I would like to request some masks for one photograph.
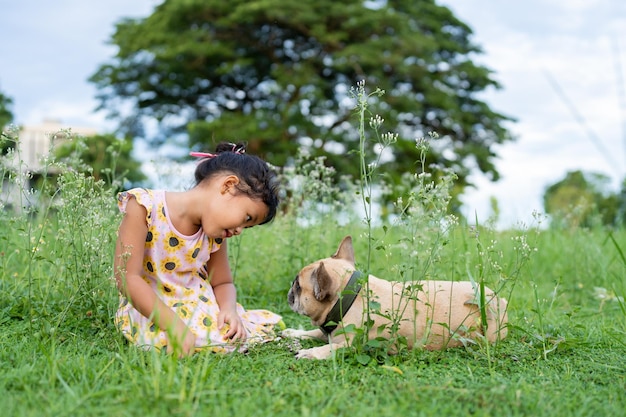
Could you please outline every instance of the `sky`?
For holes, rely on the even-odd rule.
[[[533,224],[533,212],[542,212],[542,197],[546,187],[563,179],[568,171],[579,170],[604,174],[610,178],[614,193],[626,174],[626,2],[622,0],[441,0],[456,16],[474,31],[473,40],[485,52],[474,59],[493,71],[493,76],[503,87],[499,90],[489,90],[480,96],[495,110],[517,120],[507,125],[517,140],[497,147],[497,168],[502,178],[494,184],[480,174],[471,176],[476,188],[467,191],[463,197],[465,215],[483,222],[491,215],[490,200],[496,198],[500,209],[499,227],[515,227]],[[0,0],[0,91],[14,100],[13,109],[16,125],[38,125],[45,119],[58,119],[67,127],[91,127],[104,132],[111,132],[115,126],[102,112],[96,113],[96,88],[87,81],[98,67],[112,58],[117,50],[107,43],[115,30],[115,23],[126,17],[146,17],[160,1],[154,0],[109,0],[95,3],[82,0]]]

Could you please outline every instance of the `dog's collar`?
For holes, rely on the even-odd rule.
[[[327,335],[331,334],[337,327],[354,302],[362,286],[358,282],[358,280],[361,276],[361,271],[355,270],[352,274],[346,286],[341,293],[339,298],[330,311],[327,316],[324,323],[319,328]]]

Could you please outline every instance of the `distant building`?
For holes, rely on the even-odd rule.
[[[21,127],[18,133],[18,140],[14,150],[5,161],[4,167],[0,167],[3,173],[6,168],[12,171],[19,177],[15,180],[10,180],[4,175],[2,179],[2,187],[0,191],[0,206],[8,206],[18,208],[23,205],[29,205],[33,203],[30,191],[34,185],[34,181],[42,176],[52,173],[42,163],[50,154],[53,148],[68,139],[68,135],[92,136],[98,133],[96,129],[63,125],[60,121],[51,119],[44,119],[43,123],[39,125],[25,126]],[[22,196],[18,191],[21,187]]]
[[[18,148],[15,153],[14,160],[11,165],[15,167],[20,166],[22,171],[28,171],[34,173],[41,173],[43,167],[40,161],[49,155],[53,145],[58,145],[67,139],[67,133],[83,136],[92,136],[98,133],[95,129],[76,127],[71,127],[62,124],[59,120],[45,119],[42,124],[31,126],[24,126],[20,129],[19,134]],[[21,158],[21,163],[16,159]]]

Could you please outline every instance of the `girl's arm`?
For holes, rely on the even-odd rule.
[[[217,303],[220,309],[218,316],[218,329],[223,329],[225,322],[230,326],[224,337],[232,340],[243,341],[246,339],[246,330],[237,312],[236,290],[233,281],[228,259],[226,239],[218,251],[212,253],[207,265],[211,285],[213,289]]]
[[[175,313],[163,303],[150,286],[142,277],[145,242],[148,230],[146,222],[146,209],[137,203],[133,197],[127,201],[126,211],[119,228],[114,260],[115,276],[118,289],[141,314],[152,319],[159,328],[165,330],[174,340],[168,346],[169,353],[175,348],[180,349],[180,355],[188,355],[194,353],[195,343],[195,336]]]

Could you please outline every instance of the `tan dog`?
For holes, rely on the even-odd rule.
[[[374,322],[369,335],[370,339],[376,338],[382,325],[385,329],[382,336],[389,338],[392,322],[398,323],[397,335],[406,338],[408,348],[421,347],[428,349],[439,349],[458,346],[469,340],[485,339],[490,342],[505,338],[507,331],[506,299],[498,298],[489,288],[483,290],[486,307],[486,336],[483,332],[480,307],[481,294],[479,286],[468,282],[431,281],[411,282],[391,282],[369,275],[367,285],[358,285],[364,281],[355,267],[355,260],[351,237],[346,236],[333,256],[313,263],[303,268],[296,277],[288,294],[289,305],[296,313],[310,317],[312,324],[321,328],[310,331],[287,329],[282,333],[285,337],[330,340],[330,344],[298,351],[296,357],[303,358],[325,359],[329,357],[334,349],[347,346],[353,338],[351,334],[336,334],[338,329],[352,323],[358,328],[364,328],[366,297],[366,290],[369,286],[370,295],[369,299],[380,304],[380,310],[370,315]]]

